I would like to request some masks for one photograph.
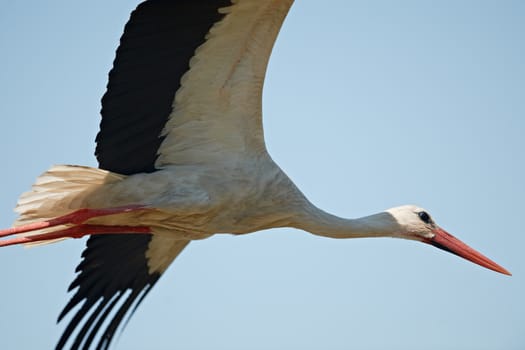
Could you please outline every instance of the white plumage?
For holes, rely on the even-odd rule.
[[[262,89],[267,65],[270,54],[281,25],[293,1],[289,0],[265,1],[253,0],[235,1],[232,6],[219,10],[226,15],[224,20],[213,25],[204,44],[198,47],[189,63],[190,69],[182,76],[180,89],[176,93],[172,112],[162,133],[167,136],[160,147],[156,166],[219,162],[224,163],[239,161],[265,153],[262,123]]]
[[[49,243],[68,237],[92,236],[78,268],[80,272],[70,288],[77,288],[74,296],[61,313],[59,319],[81,304],[57,345],[60,349],[72,342],[71,348],[89,349],[96,336],[100,339],[96,348],[108,348],[119,324],[130,308],[136,307],[173,260],[191,241],[222,233],[243,234],[274,227],[293,227],[330,238],[393,237],[421,241],[451,252],[483,266],[505,274],[509,272],[450,235],[436,224],[425,210],[413,205],[405,205],[359,219],[345,219],[327,213],[314,206],[270,157],[264,144],[261,103],[264,76],[274,41],[293,0],[218,0],[205,2],[149,0],[138,6],[126,27],[103,101],[101,129],[97,139],[97,156],[102,169],[65,165],[55,166],[38,178],[31,191],[22,195],[16,209],[20,216],[13,228],[0,231],[0,237],[18,235],[1,241],[0,246],[22,243]],[[102,324],[118,302],[117,310],[105,330]]]

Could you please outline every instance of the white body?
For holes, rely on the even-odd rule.
[[[483,266],[505,274],[509,272],[458,240],[436,225],[427,212],[415,206],[401,206],[359,219],[344,219],[327,213],[312,205],[267,153],[262,125],[262,93],[265,74],[272,47],[293,0],[218,0],[206,2],[144,1],[132,14],[123,34],[102,104],[102,119],[95,152],[100,166],[122,174],[87,167],[63,165],[53,167],[37,179],[31,191],[22,195],[16,209],[20,215],[13,229],[0,230],[0,238],[16,234],[27,237],[0,240],[0,246],[31,242],[38,244],[91,234],[71,288],[77,290],[60,315],[59,320],[76,307],[75,314],[58,342],[57,349],[62,349],[69,340],[76,350],[83,342],[88,348],[99,330],[103,332],[96,349],[106,349],[128,309],[132,312],[170,264],[190,241],[224,233],[243,234],[269,228],[289,226],[330,238],[395,237],[421,241],[456,254]],[[100,327],[113,308],[114,313],[104,331]]]

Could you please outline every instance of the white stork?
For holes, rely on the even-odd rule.
[[[336,238],[377,237],[396,237],[428,243],[490,269],[510,276],[508,271],[452,236],[438,226],[424,209],[413,205],[405,205],[357,219],[345,219],[327,213],[314,206],[270,157],[265,147],[262,124],[261,97],[266,68],[274,41],[294,0],[148,0],[139,5],[126,25],[102,101],[102,117],[95,150],[100,169],[67,165],[54,166],[37,179],[31,190],[20,197],[16,210],[20,216],[11,229],[0,230],[0,237],[15,236],[1,239],[0,246],[47,243],[70,237],[76,238],[91,234],[77,270],[79,273],[68,289],[76,292],[59,315],[59,321],[74,308],[79,306],[55,348],[88,349],[107,349],[124,316],[133,312],[170,264],[191,240],[203,239],[219,233],[243,234],[274,227],[294,227],[317,235]]]

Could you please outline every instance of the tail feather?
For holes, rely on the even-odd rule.
[[[13,226],[19,226],[35,222],[48,220],[58,216],[64,215],[76,209],[80,209],[84,198],[88,194],[97,189],[102,185],[119,181],[125,178],[125,176],[100,169],[82,166],[68,165],[57,165],[52,167],[42,175],[38,177],[31,190],[22,194],[19,199],[15,210],[19,215]],[[44,233],[44,229],[24,234],[29,235]],[[45,241],[45,243],[50,243],[57,240]]]

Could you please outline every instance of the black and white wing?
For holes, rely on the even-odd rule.
[[[148,0],[139,5],[126,25],[109,78],[106,94],[102,98],[102,119],[97,140],[96,154],[100,168],[127,175],[144,172],[153,172],[165,165],[215,161],[245,153],[265,151],[261,117],[261,93],[267,64],[276,36],[293,0]],[[75,310],[56,348],[87,349],[107,349],[124,317],[130,316],[169,265],[184,248],[189,241],[134,234],[124,235],[91,235],[82,256],[82,260],[76,270],[78,274],[68,290],[74,290],[74,295],[59,316],[59,322],[67,314]]]

